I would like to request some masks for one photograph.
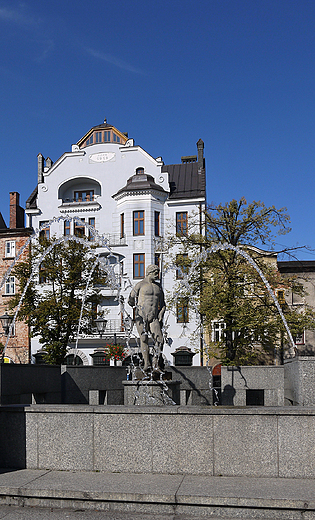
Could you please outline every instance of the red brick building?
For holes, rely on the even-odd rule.
[[[19,193],[15,192],[10,192],[10,222],[8,228],[0,212],[0,280],[2,281],[7,270],[13,262],[16,255],[32,233],[32,229],[24,226],[24,210],[19,204]],[[27,324],[18,320],[15,325],[13,333],[9,340],[5,355],[5,361],[17,363],[30,363],[30,347],[29,332]],[[1,290],[0,301],[0,317],[7,311],[11,316],[14,312],[9,310],[9,300],[16,292],[18,288],[16,278],[11,274]],[[2,326],[0,324],[0,341],[4,346],[7,338],[4,334]],[[27,246],[20,259],[25,260],[29,250]]]

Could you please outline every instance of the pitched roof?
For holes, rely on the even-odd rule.
[[[26,201],[26,209],[36,209],[37,207],[37,202],[38,186],[36,186],[36,187]]]
[[[296,273],[311,272],[315,271],[315,261],[313,260],[293,260],[291,261],[278,261],[277,266],[278,264],[278,268],[281,273]]]
[[[0,214],[0,230],[7,229],[6,223],[5,222],[1,213]]]
[[[162,172],[169,172],[170,194],[169,199],[180,199],[206,197],[206,191],[205,172],[204,168],[200,168],[198,162],[191,162],[182,164],[162,165]]]

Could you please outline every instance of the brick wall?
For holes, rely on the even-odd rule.
[[[28,327],[25,322],[17,321],[15,325],[15,332],[14,336],[10,338],[5,356],[9,358],[15,363],[30,363],[29,348],[29,338]],[[6,251],[5,249],[7,241],[15,241],[15,253],[17,254],[29,237],[31,231],[24,231],[14,233],[9,229],[0,234],[0,280],[2,280],[7,270],[14,260],[12,257],[6,257]],[[0,305],[0,315],[2,315],[9,310],[9,304],[10,296],[5,295],[5,285],[1,288]],[[26,260],[28,253],[28,247],[22,254],[21,260]],[[6,341],[6,336],[2,335],[1,334],[0,341],[4,346]],[[0,324],[0,333],[4,332]],[[15,290],[18,291],[18,285],[16,284]],[[13,310],[8,313],[13,314]],[[11,216],[10,218],[10,225],[11,223]]]

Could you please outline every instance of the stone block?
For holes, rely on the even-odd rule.
[[[218,476],[241,476],[264,477],[278,477],[277,427],[277,417],[270,415],[259,415],[254,413],[246,415],[236,414],[219,415],[213,417],[214,431],[213,435],[214,439],[214,474]]]
[[[94,419],[94,470],[98,471],[115,472],[139,472],[148,473],[153,471],[152,464],[152,452],[151,447],[152,437],[151,418],[149,414],[143,413],[134,414],[130,415],[126,413],[121,414],[97,413]]]
[[[93,469],[93,414],[89,413],[61,413],[49,411],[41,414],[38,420],[38,456],[38,469],[46,468],[68,470],[84,470],[89,471]]]
[[[313,414],[309,416],[305,414],[300,416],[298,414],[290,416],[280,416],[278,419],[279,457],[279,477],[305,478],[315,478],[315,417]]]
[[[188,415],[156,415],[152,416],[152,446],[153,472],[162,473],[204,474],[213,475],[213,437],[212,416],[202,416],[192,413]]]

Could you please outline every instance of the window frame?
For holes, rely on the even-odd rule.
[[[89,189],[91,190],[74,190],[74,194],[73,198],[74,202],[93,202],[94,200],[95,192],[94,194],[94,189]],[[83,194],[87,195],[85,199],[83,199]],[[78,197],[77,195],[78,193]]]
[[[125,222],[124,213],[121,213],[120,216],[120,237],[121,239],[124,238],[125,234]]]
[[[49,225],[45,227],[40,231],[39,236],[41,238],[45,238],[46,240],[50,240],[50,227]],[[40,229],[43,225],[48,224],[49,221],[40,221],[39,224]]]
[[[8,240],[6,241],[5,242],[5,258],[15,258],[16,254],[16,241],[14,240]]]
[[[5,284],[5,290],[4,294],[10,296],[12,296],[16,294],[16,285],[15,276],[9,276],[6,281]]]
[[[176,303],[176,317],[177,323],[185,324],[189,323],[189,311],[188,298],[179,298]]]
[[[65,220],[64,223],[64,236],[68,236],[71,235],[71,220]]]
[[[160,237],[160,213],[159,211],[155,211],[154,214],[154,232],[155,236]]]
[[[176,235],[179,236],[187,236],[188,232],[188,212],[186,211],[182,211],[180,212],[176,212]]]
[[[88,220],[88,224],[95,229],[95,217],[89,217]],[[94,241],[95,240],[95,236],[92,233],[90,229],[88,231],[88,238],[90,241]]]
[[[186,261],[186,258],[189,262],[189,258],[188,253],[180,253],[176,255],[176,266],[180,268],[182,272],[182,275],[178,269],[176,269],[176,278],[177,280],[181,280],[183,279],[185,274],[187,275],[189,270],[189,265],[181,265],[180,260],[185,258]]]
[[[134,253],[133,256],[133,278],[136,279],[143,279],[145,276],[145,253]],[[139,257],[143,257],[142,259]]]
[[[134,211],[133,212],[133,236],[144,236],[145,234],[145,211],[143,210],[136,210]],[[143,214],[143,216],[137,216],[136,218],[136,214],[141,215],[139,214]],[[141,233],[141,223],[143,228]],[[137,231],[136,233],[136,229],[137,227]]]
[[[74,235],[80,237],[85,237],[86,235],[86,229],[85,225],[78,224],[75,220],[74,223]],[[85,222],[85,218],[81,218],[79,219],[83,222]],[[78,230],[80,230],[83,229],[83,233],[78,232]]]

